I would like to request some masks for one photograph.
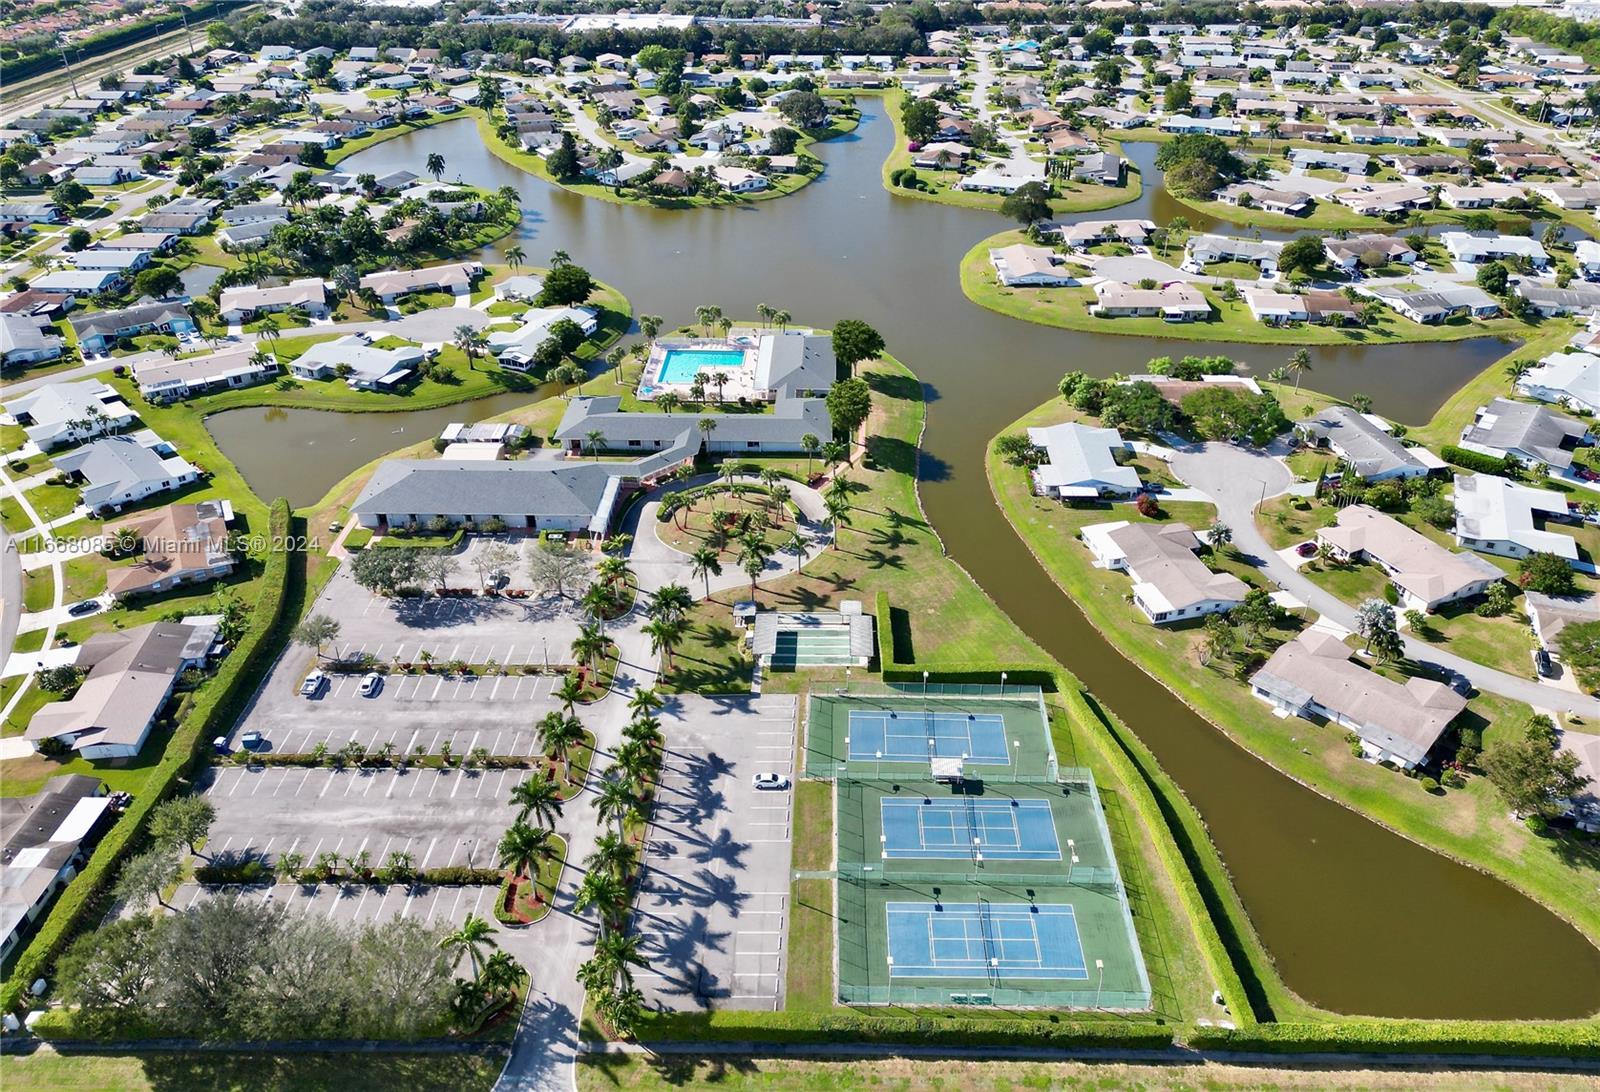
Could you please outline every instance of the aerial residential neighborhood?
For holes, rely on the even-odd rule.
[[[703,5],[328,0],[238,5],[114,0],[6,9],[0,123],[0,1087],[549,1090],[562,1088],[1582,1088],[1600,1055],[1600,6],[1583,0],[1465,4],[1293,1]]]

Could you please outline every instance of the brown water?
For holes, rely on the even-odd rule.
[[[1153,355],[1227,352],[1262,373],[1287,360],[1287,348],[1186,343],[1058,331],[1010,320],[971,305],[960,292],[957,265],[967,248],[1006,225],[993,214],[892,197],[879,186],[879,170],[893,132],[874,100],[863,100],[865,116],[857,135],[822,150],[830,165],[822,179],[791,198],[723,211],[672,212],[608,205],[547,187],[489,155],[469,120],[419,131],[351,157],[349,171],[415,168],[431,150],[446,156],[446,172],[485,186],[513,185],[524,195],[525,223],[516,240],[539,265],[558,247],[625,292],[639,312],[661,314],[670,326],[692,321],[695,306],[714,303],[731,315],[753,315],[762,301],[819,324],[854,315],[873,323],[924,382],[931,405],[923,466],[923,502],[953,555],[1027,632],[1078,675],[1139,734],[1198,807],[1279,970],[1292,989],[1319,1005],[1345,1012],[1430,1017],[1572,1017],[1600,1009],[1600,951],[1557,917],[1500,882],[1420,848],[1284,777],[1237,746],[1157,685],[1100,638],[999,521],[982,466],[987,439],[1051,394],[1062,371],[1080,369],[1101,375],[1138,370]],[[210,424],[257,492],[310,504],[353,467],[438,426],[383,417],[290,411],[269,423],[259,411],[230,411]],[[1315,386],[1337,395],[1367,393],[1380,411],[1407,422],[1425,421],[1443,398],[1507,350],[1487,339],[1463,344],[1313,350]],[[1164,223],[1179,209],[1153,184],[1138,202],[1099,216],[1146,216]],[[506,408],[477,403],[444,411],[440,421],[482,417]],[[1135,145],[1129,153],[1149,169],[1151,149]]]

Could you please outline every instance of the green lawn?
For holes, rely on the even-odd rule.
[[[1208,264],[1204,271],[1206,275],[1249,281],[1258,280],[1260,276],[1259,267],[1253,263],[1233,260]]]
[[[1369,599],[1384,597],[1384,589],[1390,582],[1387,574],[1374,564],[1324,564],[1313,561],[1301,568],[1303,575],[1344,602],[1357,605]]]
[[[1429,795],[1399,774],[1353,758],[1338,729],[1297,720],[1279,720],[1221,665],[1199,663],[1199,627],[1153,627],[1123,600],[1124,587],[1093,566],[1088,551],[1072,535],[1086,516],[1031,494],[1026,473],[1000,460],[990,448],[988,474],[1004,514],[1051,576],[1120,652],[1242,745],[1297,780],[1431,848],[1489,871],[1559,912],[1592,937],[1600,935],[1600,903],[1593,898],[1600,848],[1579,841],[1539,839],[1511,818],[1485,778],[1473,776],[1464,790]],[[1484,727],[1487,741],[1500,732],[1521,731],[1531,710],[1488,694],[1472,698],[1466,717]],[[1052,400],[1015,422],[1006,432],[1052,423],[1064,416],[1060,400]]]
[[[1482,321],[1465,319],[1436,325],[1415,324],[1387,308],[1379,308],[1371,325],[1340,327],[1303,323],[1274,327],[1256,321],[1242,299],[1226,300],[1219,289],[1208,285],[1199,288],[1213,308],[1208,320],[1173,324],[1157,317],[1097,317],[1088,312],[1097,299],[1090,287],[1010,288],[999,284],[988,254],[991,249],[1026,241],[1021,231],[1006,231],[979,242],[961,260],[960,275],[963,291],[970,301],[1010,317],[1049,326],[1098,333],[1204,341],[1223,341],[1275,345],[1379,345],[1418,342],[1446,342],[1493,335],[1531,337],[1543,326],[1505,318]],[[1570,335],[1571,325],[1559,319],[1556,323]]]
[[[233,1055],[208,1053],[92,1054],[63,1055],[46,1048],[31,1055],[8,1054],[0,1058],[0,1082],[11,1092],[349,1092],[361,1088],[391,1088],[419,1092],[475,1092],[492,1088],[505,1060],[499,1055],[397,1055],[354,1053],[332,1055],[266,1054]]]
[[[27,490],[24,495],[31,504],[39,519],[47,523],[69,514],[79,506],[80,490],[77,486],[69,484],[45,484]],[[9,528],[20,529],[28,527],[30,522],[15,497],[8,493],[0,502],[0,518]]]

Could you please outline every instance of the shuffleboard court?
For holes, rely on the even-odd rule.
[[[1007,765],[1011,763],[1003,716],[996,713],[972,713],[945,711],[850,709],[848,758],[853,761],[926,761],[932,758],[955,758],[973,764]]]
[[[971,798],[881,798],[882,853],[885,858],[940,860],[970,858],[979,853],[985,860],[1060,861],[1062,856],[1050,800],[1044,799],[975,800]]]
[[[891,978],[972,978],[1078,980],[1088,979],[1074,908],[1070,904],[888,902],[885,909]]]

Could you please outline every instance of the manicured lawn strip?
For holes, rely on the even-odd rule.
[[[44,1050],[28,1055],[7,1054],[0,1061],[0,1082],[11,1092],[346,1092],[358,1088],[391,1088],[419,1092],[489,1092],[504,1065],[504,1057],[495,1051],[482,1054],[381,1054],[362,1052],[339,1054],[244,1054],[161,1052],[142,1054],[65,1054]]]
[[[33,682],[31,676],[17,676],[5,680],[12,688],[26,684],[27,689],[22,698],[0,726],[0,736],[7,737],[17,736],[24,733],[33,715],[50,702],[61,699],[61,695],[46,692]],[[22,783],[28,774],[27,766],[35,764],[46,765],[52,770],[60,764],[33,756],[7,760],[4,783],[0,785],[0,796],[26,795],[30,792],[13,791],[13,782]],[[4,695],[8,701],[12,690],[8,689]]]
[[[963,176],[955,171],[943,171],[915,168],[920,179],[932,188],[927,191],[896,187],[889,180],[894,171],[912,166],[913,155],[908,149],[908,140],[900,118],[905,92],[900,88],[891,88],[882,92],[884,109],[894,127],[894,144],[881,169],[882,188],[896,196],[964,207],[998,211],[1005,200],[1003,195],[964,191],[949,188]],[[1081,184],[1062,179],[1054,180],[1057,190],[1067,194],[1051,200],[1052,209],[1057,213],[1086,212],[1112,208],[1138,200],[1142,192],[1142,180],[1139,170],[1129,162],[1124,185],[1120,187]],[[1119,155],[1123,149],[1118,141],[1104,138],[1105,151]]]
[[[1212,668],[1200,668],[1193,659],[1194,632],[1150,626],[1122,601],[1123,588],[1092,567],[1088,550],[1075,541],[1067,527],[1079,521],[1068,508],[1030,495],[1026,474],[996,458],[991,445],[988,462],[991,485],[1003,512],[1052,578],[1124,655],[1251,751],[1304,784],[1440,852],[1488,870],[1567,918],[1590,936],[1600,935],[1600,903],[1593,899],[1593,869],[1600,866],[1600,850],[1580,842],[1555,843],[1533,836],[1524,826],[1512,822],[1484,777],[1472,777],[1465,788],[1435,796],[1423,792],[1414,781],[1351,757],[1339,728],[1277,719],[1241,685],[1230,682]],[[1530,711],[1481,694],[1469,708],[1487,721],[1485,744],[1502,732],[1520,732]],[[1049,423],[1061,416],[1058,399],[1031,412],[1006,431]],[[1574,868],[1573,853],[1588,865]]]
[[[792,866],[795,871],[821,871],[831,869],[834,849],[833,826],[834,805],[832,783],[812,780],[800,780],[794,788],[794,814],[791,826],[795,833]]]
[[[80,490],[78,486],[67,484],[45,484],[26,490],[25,495],[40,519],[48,523],[67,515],[79,506]],[[0,508],[0,517],[11,527],[22,528],[28,523],[17,500],[8,494]]]
[[[791,885],[789,929],[785,956],[787,964],[785,1011],[826,1013],[834,1008],[834,939],[835,925],[833,881],[826,879],[795,879]]]
[[[1507,355],[1484,370],[1449,397],[1427,423],[1414,423],[1407,438],[1426,444],[1436,452],[1444,445],[1459,443],[1461,430],[1471,422],[1476,409],[1498,396],[1511,397],[1511,380],[1505,369],[1513,361],[1521,359],[1536,360],[1565,348],[1567,341],[1582,327],[1572,320],[1550,320],[1536,335],[1508,348]]]
[[[1433,325],[1415,323],[1386,308],[1379,308],[1377,321],[1367,327],[1335,327],[1304,323],[1292,326],[1271,327],[1255,320],[1243,300],[1225,301],[1216,287],[1202,286],[1201,290],[1215,309],[1210,321],[1174,323],[1159,318],[1097,317],[1087,311],[1096,300],[1091,288],[1008,288],[999,284],[988,255],[990,249],[1027,241],[1021,231],[1006,231],[979,242],[961,259],[960,276],[964,294],[974,303],[1001,314],[1033,323],[1088,332],[1184,340],[1221,341],[1277,345],[1381,345],[1420,342],[1448,342],[1487,336],[1530,337],[1542,333],[1541,325],[1506,319],[1455,322]],[[1573,327],[1565,321],[1551,320],[1570,336]]]
[[[24,572],[22,576],[23,596],[23,611],[36,613],[48,609],[53,605],[55,589],[55,578],[51,567],[46,566]]]

